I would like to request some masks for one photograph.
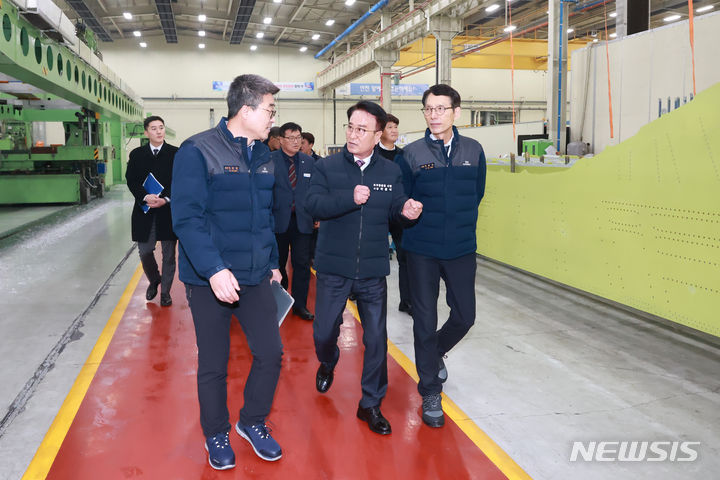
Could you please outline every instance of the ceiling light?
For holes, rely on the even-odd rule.
[[[334,19],[330,19],[325,22],[326,27],[327,26],[332,26],[335,22],[335,20]]]
[[[315,33],[317,34],[312,35],[312,40],[318,40],[320,38],[320,34]]]
[[[352,6],[355,2],[355,0],[345,0],[345,5],[348,6]]]
[[[489,6],[484,10],[488,13],[491,13],[495,11],[501,7],[497,4],[494,4]]]
[[[505,32],[510,32],[514,31],[517,27],[514,25],[509,25],[502,30]]]
[[[617,12],[612,12],[608,15],[612,18],[618,17],[617,16]]]
[[[610,34],[609,37],[611,38],[615,38],[617,37],[617,33],[614,32]]]
[[[257,32],[256,34],[256,38],[260,39],[264,37],[264,32]]]
[[[253,51],[257,50],[257,45],[251,45],[250,48],[251,51]]]
[[[207,18],[205,14],[199,14],[198,17],[198,21],[203,22],[204,22],[208,19]]]
[[[145,42],[140,42],[139,45],[141,48],[145,48],[147,47],[147,43]]]
[[[132,18],[132,14],[129,12],[123,12],[123,17],[128,20],[131,20]]]
[[[204,37],[206,36],[206,32],[204,30],[200,30],[199,29],[198,34],[200,37]]]
[[[282,3],[282,0],[273,0],[274,3]]]
[[[714,5],[708,5],[696,9],[697,14],[698,13],[702,13],[713,9],[714,7]]]
[[[308,50],[307,46],[303,46],[299,48],[299,50],[300,52],[304,52]]]
[[[205,48],[205,44],[203,43],[199,43],[198,46],[200,49],[204,49]]]
[[[140,37],[141,36],[141,32],[136,30],[137,31],[133,31],[133,35],[136,37]]]
[[[270,17],[266,17],[263,19],[263,23],[266,24],[270,24],[272,22],[272,18]]]
[[[677,20],[681,18],[682,17],[678,14],[674,14],[664,18],[663,21],[666,22],[672,22]]]
[[[574,29],[572,28],[568,28],[567,31],[568,35],[569,34],[574,32]]]

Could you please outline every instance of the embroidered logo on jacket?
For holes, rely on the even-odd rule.
[[[471,166],[471,165],[470,161],[466,160],[464,162],[463,160],[462,166]]]
[[[259,170],[259,173],[268,173],[268,168],[264,166]]]
[[[372,185],[372,189],[376,191],[392,191],[392,184],[387,184],[375,183]]]
[[[239,166],[229,165],[225,165],[224,168],[224,172],[227,173],[239,173]]]
[[[435,169],[435,164],[433,163],[426,163],[428,164],[423,164],[418,167],[425,170]]]

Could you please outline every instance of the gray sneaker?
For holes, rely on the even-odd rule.
[[[441,403],[441,394],[431,394],[429,395],[423,396],[422,411],[423,409],[422,418],[423,422],[428,426],[437,428],[444,426],[444,416]]]
[[[443,357],[441,357],[439,362],[439,366],[438,377],[441,383],[445,383],[448,377],[448,372],[446,367],[444,363]]]

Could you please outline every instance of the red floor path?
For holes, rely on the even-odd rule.
[[[247,442],[231,432],[231,441],[238,463],[234,470],[216,472],[208,465],[200,426],[195,382],[196,352],[193,327],[182,284],[176,281],[172,293],[175,304],[168,308],[144,301],[145,279],[138,286],[47,477],[51,479],[114,479],[137,478],[162,479],[268,478],[294,479],[491,479],[506,478],[448,417],[444,428],[434,430],[422,424],[416,384],[393,359],[389,357],[389,389],[382,408],[394,431],[390,436],[375,435],[355,415],[360,395],[360,375],[362,358],[361,327],[346,310],[341,336],[341,354],[333,386],[327,394],[320,395],[313,387],[317,363],[312,346],[312,324],[290,315],[280,328],[284,346],[283,368],[269,421],[273,424],[273,435],[283,448],[283,458],[275,463],[258,459]],[[250,355],[237,322],[233,322],[228,396],[232,423],[242,403],[243,381],[249,369]]]

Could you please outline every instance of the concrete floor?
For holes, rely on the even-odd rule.
[[[534,479],[641,479],[712,478],[720,468],[720,378],[720,348],[585,297],[484,260],[479,260],[476,284],[478,320],[469,334],[448,356],[449,379],[444,392]],[[0,242],[0,359],[0,405],[3,418],[0,428],[0,479],[20,479],[138,264],[129,233],[132,200],[124,187],[116,187],[108,196],[87,206],[72,207]],[[699,457],[695,462],[661,461],[623,462],[569,461],[574,441],[592,442],[653,441],[693,441]],[[389,281],[389,339],[413,360],[411,317],[397,311],[396,264],[393,260],[393,272]],[[441,299],[441,319],[448,313]]]

